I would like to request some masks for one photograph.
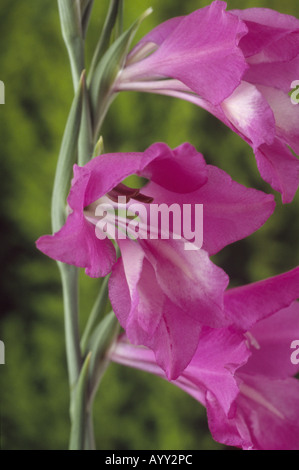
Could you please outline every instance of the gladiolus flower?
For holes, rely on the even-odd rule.
[[[209,255],[214,254],[228,244],[247,236],[260,227],[272,213],[275,205],[272,196],[253,189],[248,189],[231,180],[225,172],[206,164],[202,156],[190,144],[184,144],[172,151],[163,143],[153,145],[143,153],[105,154],[93,159],[83,167],[74,166],[74,176],[68,200],[69,212],[65,225],[55,234],[41,237],[37,242],[37,248],[54,259],[86,269],[86,274],[92,277],[105,276],[112,270],[109,288],[111,303],[118,318],[133,343],[146,345],[154,350],[158,361],[170,378],[176,377],[189,363],[196,349],[202,326],[223,327],[228,321],[223,312],[223,294],[228,283],[228,276],[209,260]],[[188,204],[193,207],[197,204],[204,204],[204,239],[202,249],[190,252],[184,249],[184,239],[152,239],[144,237],[134,240],[124,237],[116,238],[122,255],[117,262],[114,245],[110,239],[97,236],[98,224],[97,208],[104,202],[113,204],[116,196],[123,196],[129,212],[133,201],[145,208],[147,215],[151,205],[165,203],[169,208],[174,202],[181,208]],[[140,190],[129,188],[121,182],[132,173],[149,179],[149,183]]]
[[[276,190],[282,193],[283,203],[291,202],[296,192],[299,182],[299,161],[289,148],[290,146],[295,153],[299,154],[299,107],[293,105],[289,95],[291,83],[299,78],[299,19],[261,8],[225,12],[226,3],[217,1],[208,6],[184,17],[173,18],[158,26],[141,40],[129,55],[126,65],[115,83],[115,91],[132,90],[162,94],[186,100],[195,104],[210,112],[243,138],[253,148],[261,177]]]
[[[224,444],[245,449],[266,450],[299,450],[299,382],[294,376],[299,372],[299,366],[292,364],[290,346],[295,338],[299,338],[299,302],[293,301],[299,297],[299,267],[287,273],[264,281],[239,288],[228,290],[225,296],[225,310],[229,317],[238,307],[242,317],[246,315],[249,324],[253,325],[247,333],[234,326],[217,330],[208,328],[203,329],[196,353],[188,366],[173,383],[187,392],[207,408],[209,426],[214,439]],[[131,345],[123,334],[109,352],[110,359],[118,363],[153,373],[161,377],[167,378],[157,363],[151,351],[145,348]]]

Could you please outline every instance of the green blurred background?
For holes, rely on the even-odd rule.
[[[67,449],[69,428],[68,407],[68,390],[64,344],[64,331],[60,282],[56,264],[36,250],[34,242],[41,234],[50,233],[50,200],[56,161],[63,130],[73,94],[67,54],[61,36],[56,0],[0,0],[0,79],[6,84],[6,104],[0,106],[1,243],[0,247],[1,265],[1,321],[0,338],[6,345],[6,365],[0,365],[1,449]],[[207,425],[205,410],[194,400],[167,382],[140,372],[112,364],[107,371],[97,396],[95,407],[95,424],[98,449],[224,449],[211,439]],[[251,150],[243,141],[206,113],[192,105],[165,97],[127,92],[119,96],[112,105],[103,129],[106,151],[142,151],[153,142],[163,141],[174,147],[187,140],[204,154],[208,162],[216,164],[230,173],[233,178],[246,185],[271,192],[271,188],[260,179]],[[299,264],[299,193],[293,203],[283,208],[277,195],[277,211],[261,230],[247,239],[223,250],[214,260],[231,275],[232,286],[281,273]],[[126,0],[124,21],[126,28],[146,7],[153,6],[154,12],[141,27],[136,40],[157,24],[172,16],[187,14],[210,3],[202,0]],[[100,32],[109,0],[95,0],[87,42],[88,64]],[[80,300],[83,314],[80,321],[83,326],[99,286],[99,280],[88,279],[81,273],[82,285]],[[299,17],[298,0],[242,1],[242,7],[263,6]],[[228,8],[238,8],[240,2],[230,0]]]

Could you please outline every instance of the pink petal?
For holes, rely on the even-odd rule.
[[[94,226],[82,219],[80,220],[77,214],[70,214],[66,223],[61,230],[53,235],[48,235],[40,237],[36,243],[38,249],[48,256],[56,260],[79,267],[86,268],[86,274],[92,277],[102,277],[107,275],[111,270],[112,266],[116,259],[115,250],[111,241],[107,239],[103,240],[99,240],[95,237]]]
[[[86,268],[86,274],[92,277],[98,277],[107,275],[116,259],[116,254],[112,243],[109,239],[102,240],[96,239],[94,226],[87,222],[83,214],[84,202],[85,194],[90,181],[90,171],[75,166],[74,170],[75,176],[68,200],[72,208],[75,209],[68,217],[65,224],[60,231],[51,236],[47,235],[38,239],[36,243],[38,249],[48,256],[56,260],[79,267]]]
[[[241,10],[232,10],[232,13],[236,15],[245,22],[248,29],[248,34],[241,39],[240,46],[247,58],[260,53],[263,61],[285,61],[292,60],[298,53],[299,27],[299,20],[292,16],[279,13],[273,10],[262,8],[253,8]]]
[[[184,378],[189,380],[192,384],[207,391],[212,392],[226,414],[230,413],[232,404],[239,392],[239,388],[235,378],[235,373],[242,365],[246,363],[251,354],[246,346],[243,335],[236,333],[228,328],[216,330],[206,328],[201,335],[196,353],[191,362],[183,374]],[[184,389],[192,395],[192,389],[179,385],[180,379],[179,377],[177,385]]]
[[[167,31],[167,38],[163,33],[161,46],[153,53],[139,63],[128,67],[123,76],[124,80],[137,80],[141,78],[162,77],[169,77],[178,79],[204,98],[215,104],[219,103],[229,96],[239,83],[244,72],[247,67],[243,55],[238,47],[239,40],[248,31],[243,23],[235,16],[225,12],[226,4],[221,1],[215,1],[211,5],[196,11],[181,19],[173,30],[173,23]]]
[[[156,361],[165,372],[168,380],[173,380],[177,378],[189,364],[197,348],[201,329],[201,325],[188,315],[185,309],[180,308],[177,304],[172,302],[166,297],[163,309],[163,315],[155,333],[146,345],[155,351]]]
[[[275,135],[275,121],[271,108],[261,92],[254,86],[243,81],[240,86],[234,91],[232,95],[223,102],[221,106],[226,115],[226,116],[236,129],[251,142],[254,149],[265,143],[270,144],[273,142]]]
[[[239,416],[238,421],[243,420],[243,425],[239,424],[239,429],[241,434],[249,431],[251,435],[253,444],[253,449],[258,450],[299,450],[299,382],[298,380],[291,378],[283,380],[271,379],[259,375],[252,376],[245,374],[239,374],[245,384],[241,388],[241,393],[237,400],[238,412]]]
[[[262,85],[270,87],[276,88],[285,92],[285,93],[289,93],[291,84],[293,80],[296,80],[299,75],[299,55],[290,61],[285,63],[278,62],[266,63],[263,62],[255,64],[250,64],[250,68],[245,72],[244,76],[244,80],[250,83],[257,85]]]
[[[214,330],[208,328],[204,328],[200,337],[196,352],[191,362],[183,372],[173,383],[188,393],[203,404],[205,405],[205,395],[207,390],[213,391],[219,403],[226,414],[230,412],[231,405],[238,395],[239,388],[234,377],[236,370],[248,360],[250,353],[245,343],[243,336],[227,329]],[[154,355],[149,349],[134,346],[129,343],[124,334],[117,342],[109,354],[110,359],[119,363],[155,374],[165,379],[165,375],[156,362]]]
[[[165,371],[169,378],[176,378],[189,363],[196,350],[202,325],[222,326],[226,324],[222,306],[223,294],[228,282],[226,274],[210,262],[206,253],[201,250],[192,253],[184,250],[183,244],[178,241],[166,240],[149,241],[141,240],[139,244],[129,240],[121,240],[119,243],[123,258],[113,268],[109,286],[109,294],[113,308],[131,343],[146,345],[154,351],[158,363]]]
[[[75,204],[72,202],[74,197],[81,201],[78,191],[78,186],[80,182],[85,176],[86,172],[89,172],[89,181],[85,191],[84,202],[84,208],[111,190],[124,179],[130,175],[136,173],[140,173],[157,155],[150,150],[142,153],[118,153],[101,155],[91,160],[82,168],[75,165],[74,169],[75,175],[74,179],[77,183],[76,189],[72,190],[68,200],[70,207],[75,208]],[[76,196],[72,195],[76,192]]]
[[[293,351],[290,346],[295,339],[299,339],[299,303],[294,301],[290,306],[263,320],[254,325],[250,331],[250,333],[256,342],[258,348],[252,348],[252,354],[247,364],[239,370],[252,375],[256,374],[279,378],[281,379],[294,376],[297,374],[299,367],[292,364],[290,358]]]
[[[227,446],[239,447],[245,450],[251,450],[253,446],[251,436],[243,419],[236,414],[236,409],[234,415],[229,419],[214,394],[207,390],[206,397],[206,405],[209,428],[214,440]]]
[[[299,119],[299,106],[294,105],[287,94],[280,90],[267,86],[259,86],[258,88],[269,104],[274,113],[276,128],[276,135],[294,150],[299,155],[299,131],[298,127]]]
[[[248,21],[254,23],[267,26],[271,28],[279,29],[288,31],[289,30],[294,31],[299,29],[299,20],[293,16],[281,13],[276,11],[272,9],[264,8],[247,8],[249,9],[237,10],[231,10],[231,13],[235,14],[244,21]]]
[[[213,166],[209,166],[209,171],[208,182],[197,193],[197,200],[203,204],[204,208],[204,239],[203,248],[207,250],[209,254],[214,254],[229,244],[248,236],[260,228],[272,214],[275,208],[275,204],[273,196],[253,189],[247,188],[234,181],[222,170]]]
[[[138,308],[139,296],[137,288],[143,267],[144,253],[138,244],[128,240],[118,241],[121,247],[123,243],[123,249],[122,256],[113,267],[109,282],[109,295],[113,309],[120,323],[126,330],[130,330],[130,325],[133,324],[132,332],[128,331],[129,338],[133,342],[137,341],[140,334],[138,322],[139,321]]]
[[[211,392],[207,392],[207,407],[209,427],[215,440],[224,444],[242,448],[246,450],[299,450],[299,403],[298,399],[299,389],[299,382],[295,379],[276,380],[261,376],[253,376],[237,373],[244,382],[240,385],[241,391],[235,402],[235,410],[234,415],[230,417],[226,416],[217,399]]]
[[[123,241],[120,244],[122,252],[122,258],[113,269],[109,285],[109,293],[113,309],[132,343],[145,345],[154,351],[157,362],[165,371],[169,379],[177,377],[190,361],[196,349],[201,328],[200,322],[196,323],[186,312],[168,298],[158,284],[152,268],[145,259],[141,265],[142,256],[141,249],[136,247],[135,242]]]
[[[145,177],[161,186],[161,187],[177,193],[189,193],[201,187],[207,181],[207,166],[203,157],[191,144],[184,143],[172,151],[166,144],[158,143],[151,146],[146,152],[151,153],[156,156],[152,160],[140,174]]]
[[[171,18],[157,26],[141,39],[128,55],[129,60],[134,57],[135,53],[141,49],[141,47],[148,43],[153,43],[159,46],[166,40],[168,36],[172,34],[184,17],[184,16]]]
[[[228,316],[233,319],[235,325],[245,331],[250,330],[255,323],[266,318],[282,309],[287,307],[295,300],[299,299],[299,267],[285,273],[265,280],[228,290],[225,295],[225,309]]]
[[[211,255],[216,253],[229,244],[248,236],[260,228],[271,215],[274,212],[275,204],[273,196],[256,190],[247,188],[232,180],[227,173],[214,166],[207,165],[208,175],[207,182],[200,189],[189,194],[178,194],[174,192],[167,191],[155,184],[150,182],[146,188],[148,194],[154,198],[154,203],[159,204],[165,203],[169,206],[175,203],[180,205],[182,215],[184,210],[184,204],[191,204],[193,209],[196,204],[203,204],[203,248]],[[194,226],[195,220],[194,212],[192,208],[192,223]]]
[[[272,145],[267,145],[265,144],[259,147],[255,153],[258,168],[263,179],[271,185],[276,190],[282,193],[282,199],[283,203],[287,203],[292,202],[298,188],[299,182],[299,161],[286,146],[277,138]]]
[[[219,268],[210,261],[208,255],[204,250],[188,251],[184,250],[184,240],[151,240],[149,241],[141,240],[147,258],[152,265],[155,271],[158,283],[163,291],[172,302],[184,311],[189,316],[199,322],[200,324],[217,328],[225,326],[227,322],[223,312],[223,295],[228,283],[228,278],[222,269]]]

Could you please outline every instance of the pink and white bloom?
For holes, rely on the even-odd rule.
[[[299,372],[299,365],[292,365],[290,345],[294,339],[299,337],[299,302],[295,301],[299,296],[299,267],[287,273],[261,282],[227,291],[226,310],[229,317],[239,305],[241,317],[246,315],[249,324],[254,325],[246,332],[233,326],[217,330],[204,327],[197,350],[189,365],[173,383],[187,392],[207,408],[208,422],[212,435],[215,440],[227,445],[250,449],[262,450],[299,449],[299,382],[294,376]],[[164,372],[158,365],[152,352],[145,348],[131,345],[124,334],[111,349],[109,355],[110,359],[121,364],[141,369],[165,378]]]
[[[247,236],[259,228],[273,212],[275,205],[272,196],[243,186],[235,182],[223,171],[206,164],[203,157],[190,144],[184,144],[173,150],[161,143],[153,145],[143,153],[105,154],[93,159],[83,167],[74,166],[74,176],[68,200],[69,214],[65,224],[59,232],[41,237],[37,242],[37,246],[42,252],[59,261],[85,268],[87,274],[92,277],[104,276],[112,271],[109,287],[109,293],[113,309],[132,343],[148,346],[154,351],[158,362],[170,378],[175,378],[187,366],[196,350],[202,326],[221,327],[232,321],[224,315],[223,295],[228,283],[228,278],[224,271],[210,261],[209,255],[214,254],[228,244]],[[135,241],[128,238],[116,240],[122,255],[117,261],[113,242],[107,238],[101,240],[96,235],[97,216],[96,208],[103,200],[112,202],[116,195],[122,195],[128,198],[128,209],[134,199],[148,209],[151,203],[177,204],[181,206],[199,203],[204,205],[204,241],[202,249],[193,252],[184,250],[184,240],[142,239]],[[149,179],[149,183],[139,191],[127,187],[121,182],[132,173]]]
[[[171,18],[154,29],[141,40],[128,56],[127,63],[115,82],[115,91],[131,90],[155,93],[171,96],[189,101],[209,111],[250,144],[254,151],[261,176],[276,190],[282,193],[283,202],[291,202],[299,185],[299,162],[290,149],[299,155],[299,107],[293,105],[289,95],[292,81],[299,79],[299,20],[272,10],[261,8],[225,12],[226,2],[215,1],[211,5],[184,17]]]

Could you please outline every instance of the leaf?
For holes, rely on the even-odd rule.
[[[81,19],[82,27],[82,34],[85,39],[86,35],[89,23],[90,17],[94,2],[94,0],[80,0],[81,11],[81,15],[82,21]]]
[[[106,357],[107,350],[108,350],[118,332],[120,327],[117,318],[112,310],[100,323],[95,330],[90,340],[89,347],[92,353],[91,363],[89,371],[90,379],[90,400],[91,402],[97,390],[98,386],[103,374],[105,371],[109,361]]]
[[[92,109],[93,110],[95,129],[98,130],[98,123],[100,122],[102,113],[106,112],[107,103],[111,98],[111,88],[117,76],[118,72],[122,69],[132,41],[139,27],[144,19],[153,11],[149,8],[137,19],[129,29],[125,32],[112,44],[98,64],[95,70],[94,75],[91,79],[90,92]]]

